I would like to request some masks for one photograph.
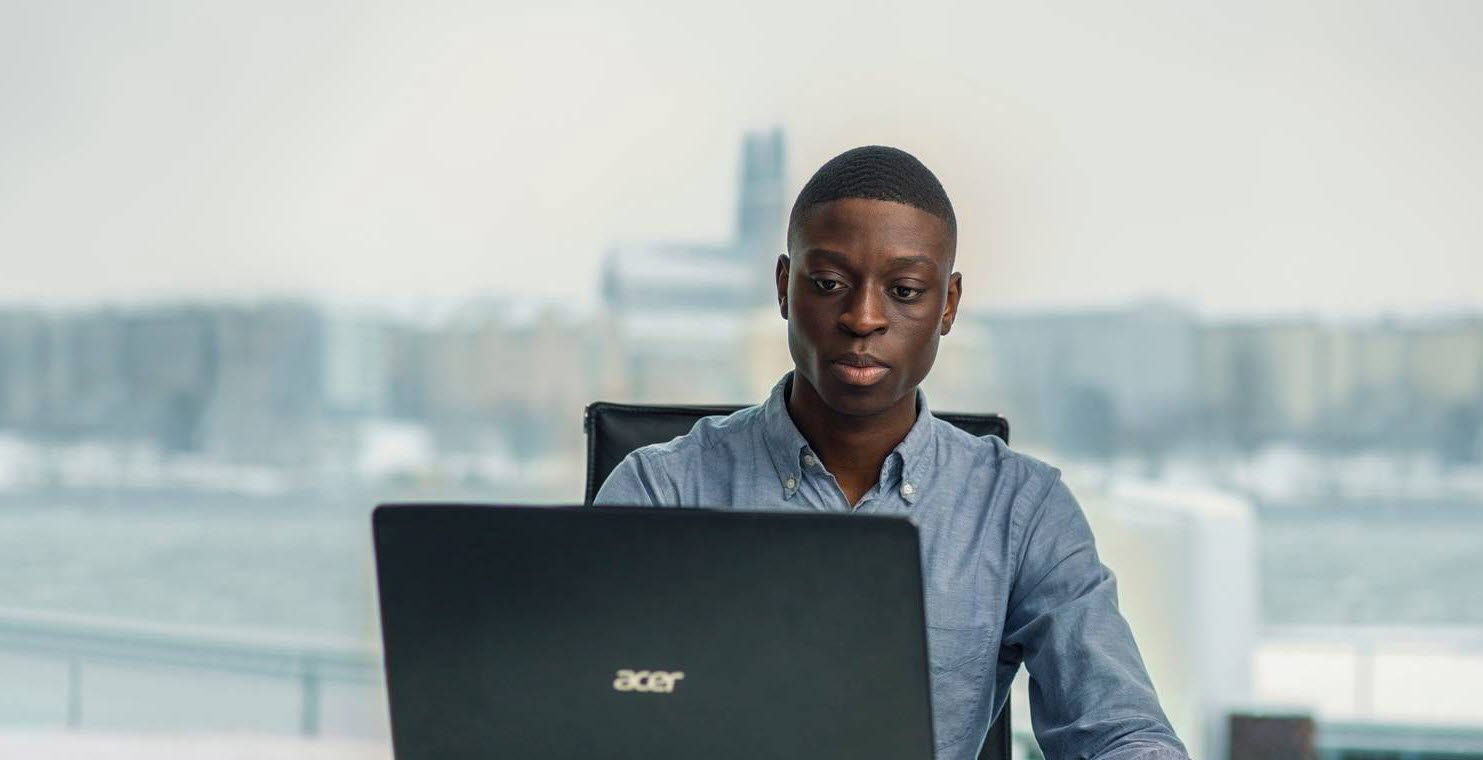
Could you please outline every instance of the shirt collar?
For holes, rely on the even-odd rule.
[[[792,420],[786,408],[786,393],[792,374],[791,370],[777,382],[771,391],[763,409],[763,433],[767,450],[775,466],[777,476],[785,499],[789,499],[795,495],[802,481],[802,458],[808,447],[807,442]]]
[[[764,439],[785,499],[790,499],[796,494],[803,480],[804,457],[811,454],[808,443],[796,426],[787,410],[786,394],[794,372],[789,371],[774,385],[764,406],[762,417]],[[882,481],[900,479],[899,493],[907,503],[914,503],[921,492],[922,463],[930,458],[933,439],[932,420],[924,393],[919,387],[916,391],[917,417],[908,433],[887,458],[882,469]]]

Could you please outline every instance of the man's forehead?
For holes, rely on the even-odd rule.
[[[907,269],[915,267],[923,267],[935,270],[941,266],[939,257],[927,253],[884,249],[866,250],[858,250],[853,253],[823,247],[811,246],[803,251],[801,257],[806,264],[822,263],[848,266],[864,263],[890,270]]]
[[[950,266],[955,242],[947,223],[935,215],[912,206],[892,201],[850,198],[818,204],[797,231],[797,239],[792,241],[795,254],[810,258],[829,253],[846,254],[849,258],[870,257],[876,263],[898,266],[928,263],[920,260],[929,259],[934,266]]]

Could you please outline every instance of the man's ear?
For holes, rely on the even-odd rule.
[[[949,333],[956,316],[961,294],[961,274],[955,271],[950,276],[945,307],[940,325],[940,335],[945,335]]]
[[[790,261],[787,254],[780,254],[777,261],[775,273],[775,282],[780,313],[784,320],[788,320],[788,310],[787,301]]]

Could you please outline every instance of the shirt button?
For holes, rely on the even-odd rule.
[[[803,462],[805,466],[810,467],[815,467],[818,463],[817,458],[810,454],[806,454],[803,458]]]
[[[797,482],[795,478],[790,476],[784,482],[785,489],[792,490],[796,488]]]
[[[915,491],[914,487],[911,483],[907,482],[901,486],[901,493],[905,496],[911,496]]]

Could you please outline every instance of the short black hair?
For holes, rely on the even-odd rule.
[[[892,201],[910,205],[938,217],[947,223],[955,241],[957,232],[956,219],[951,202],[938,179],[921,161],[905,151],[890,146],[870,145],[855,148],[835,156],[818,169],[800,191],[790,213],[787,235],[790,244],[796,231],[804,222],[810,210],[819,204],[847,198],[859,198]]]

